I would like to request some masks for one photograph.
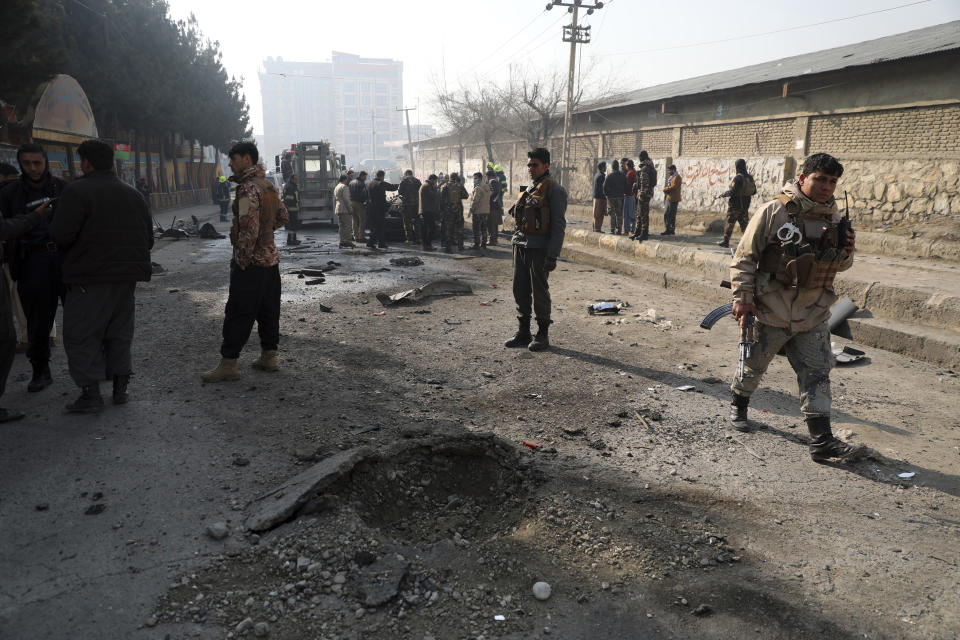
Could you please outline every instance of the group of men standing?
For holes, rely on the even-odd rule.
[[[155,239],[147,204],[140,192],[122,182],[113,170],[114,154],[112,146],[100,140],[88,140],[76,147],[83,176],[69,183],[51,175],[43,146],[31,143],[22,145],[16,154],[22,175],[5,181],[0,189],[0,237],[4,242],[3,254],[17,288],[27,323],[28,355],[33,371],[27,390],[37,393],[52,385],[50,335],[58,307],[63,304],[63,341],[71,377],[82,390],[79,398],[66,406],[71,413],[97,413],[105,406],[98,386],[105,380],[113,382],[113,404],[127,403],[127,388],[132,371],[131,348],[134,331],[135,284],[151,278],[150,250]],[[6,278],[0,278],[0,395],[3,391],[16,351],[16,333],[13,324],[13,302]],[[0,422],[23,418],[23,413],[0,408]]]
[[[639,155],[639,169],[630,158],[623,158],[619,161],[614,160],[608,174],[606,162],[600,161],[593,179],[594,217],[594,231],[603,232],[604,217],[608,216],[610,220],[610,233],[617,235],[629,235],[633,239],[641,242],[648,239],[650,202],[657,184],[657,171],[647,151],[642,150]],[[667,167],[670,173],[664,190],[671,202],[680,203],[682,179],[673,164]],[[676,205],[672,210],[672,218],[665,216],[665,231],[660,235],[672,235],[674,231],[676,211]]]

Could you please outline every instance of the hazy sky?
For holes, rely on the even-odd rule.
[[[255,133],[263,133],[258,71],[264,57],[281,56],[287,60],[325,61],[334,50],[370,57],[392,58],[404,62],[404,99],[408,107],[420,104],[420,112],[411,112],[411,123],[439,124],[428,106],[433,77],[445,78],[449,86],[481,76],[485,81],[504,82],[511,64],[539,72],[568,68],[569,45],[561,42],[562,24],[569,24],[569,15],[560,7],[545,11],[547,0],[489,0],[483,3],[442,0],[368,0],[359,3],[340,0],[287,0],[281,3],[247,0],[168,0],[173,18],[183,18],[194,12],[205,35],[221,43],[225,66],[231,74],[243,77]],[[592,25],[592,42],[581,47],[582,74],[615,81],[623,91],[874,38],[960,19],[960,0],[759,0],[750,2],[693,0],[672,4],[647,0],[606,0],[604,8],[580,23]],[[826,22],[869,12],[877,13],[835,22]],[[781,33],[746,37],[772,31]]]

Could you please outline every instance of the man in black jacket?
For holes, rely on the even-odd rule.
[[[399,185],[398,191],[402,201],[402,220],[406,244],[415,244],[418,240],[420,223],[418,214],[419,192],[422,182],[413,175],[413,171],[409,169],[404,172],[404,176]]]
[[[65,187],[56,216],[50,227],[51,237],[64,248],[63,277],[67,292],[64,308],[64,344],[71,376],[83,394],[66,408],[69,412],[96,413],[104,408],[98,382],[105,379],[113,380],[113,404],[126,404],[129,378],[132,372],[131,347],[134,331],[135,297],[136,282],[151,280],[150,252],[154,240],[151,221],[145,201],[136,190],[122,182],[113,171],[113,151],[111,145],[98,140],[87,140],[77,147],[84,176]]]
[[[385,218],[388,210],[388,205],[386,199],[386,191],[396,191],[399,185],[384,181],[385,172],[380,170],[375,173],[375,177],[366,188],[369,198],[370,234],[367,246],[371,248],[386,248],[384,233]]]
[[[439,213],[440,208],[439,197],[439,191],[437,186],[438,176],[432,173],[420,188],[419,197],[420,213],[422,217],[422,225],[423,247],[425,251],[434,251],[435,249],[432,244],[436,229],[436,219]]]
[[[603,191],[607,204],[607,214],[610,219],[610,233],[621,236],[623,229],[623,200],[627,185],[625,173],[621,171],[618,161],[614,160],[612,164],[612,170],[605,178],[603,185]]]
[[[49,230],[52,218],[47,216],[38,224],[29,226],[27,233],[8,245],[11,275],[18,283],[18,291],[27,321],[28,345],[27,356],[33,368],[32,378],[28,385],[28,392],[39,392],[53,383],[49,365],[50,355],[50,336],[58,305],[63,298],[64,290],[61,280],[61,249],[52,239]],[[18,150],[17,155],[22,173],[20,180],[7,182],[0,193],[0,211],[9,218],[27,215],[30,203],[47,198],[58,198],[66,185],[65,181],[50,174],[45,152],[41,146],[34,144],[24,144]],[[53,209],[59,204],[54,202]]]
[[[13,321],[12,300],[6,277],[0,276],[0,397],[4,392],[7,379],[15,357],[17,337]],[[52,205],[48,202],[25,214],[12,219],[7,219],[5,210],[0,209],[0,241],[10,242],[48,219],[52,211]],[[21,412],[0,408],[0,423],[21,419],[25,416]],[[3,244],[0,242],[0,258],[2,258]]]
[[[606,198],[603,191],[603,187],[606,175],[606,163],[601,161],[597,166],[597,171],[594,176],[593,181],[593,215],[594,219],[593,226],[593,230],[597,232],[602,232],[603,219],[606,213]]]

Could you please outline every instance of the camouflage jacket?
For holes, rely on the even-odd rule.
[[[234,175],[230,179],[238,184],[233,205],[233,223],[230,236],[233,247],[233,260],[242,270],[249,266],[272,267],[279,263],[278,252],[274,240],[274,232],[288,223],[289,215],[274,185],[263,178],[261,166],[253,166],[240,175]]]

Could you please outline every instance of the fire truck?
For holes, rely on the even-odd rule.
[[[298,185],[300,196],[300,211],[298,216],[291,215],[287,228],[291,230],[298,230],[304,222],[335,222],[333,195],[333,191],[341,174],[344,170],[345,156],[336,154],[327,141],[292,143],[290,149],[275,157],[276,171],[281,174],[285,184],[293,174],[298,177]]]

